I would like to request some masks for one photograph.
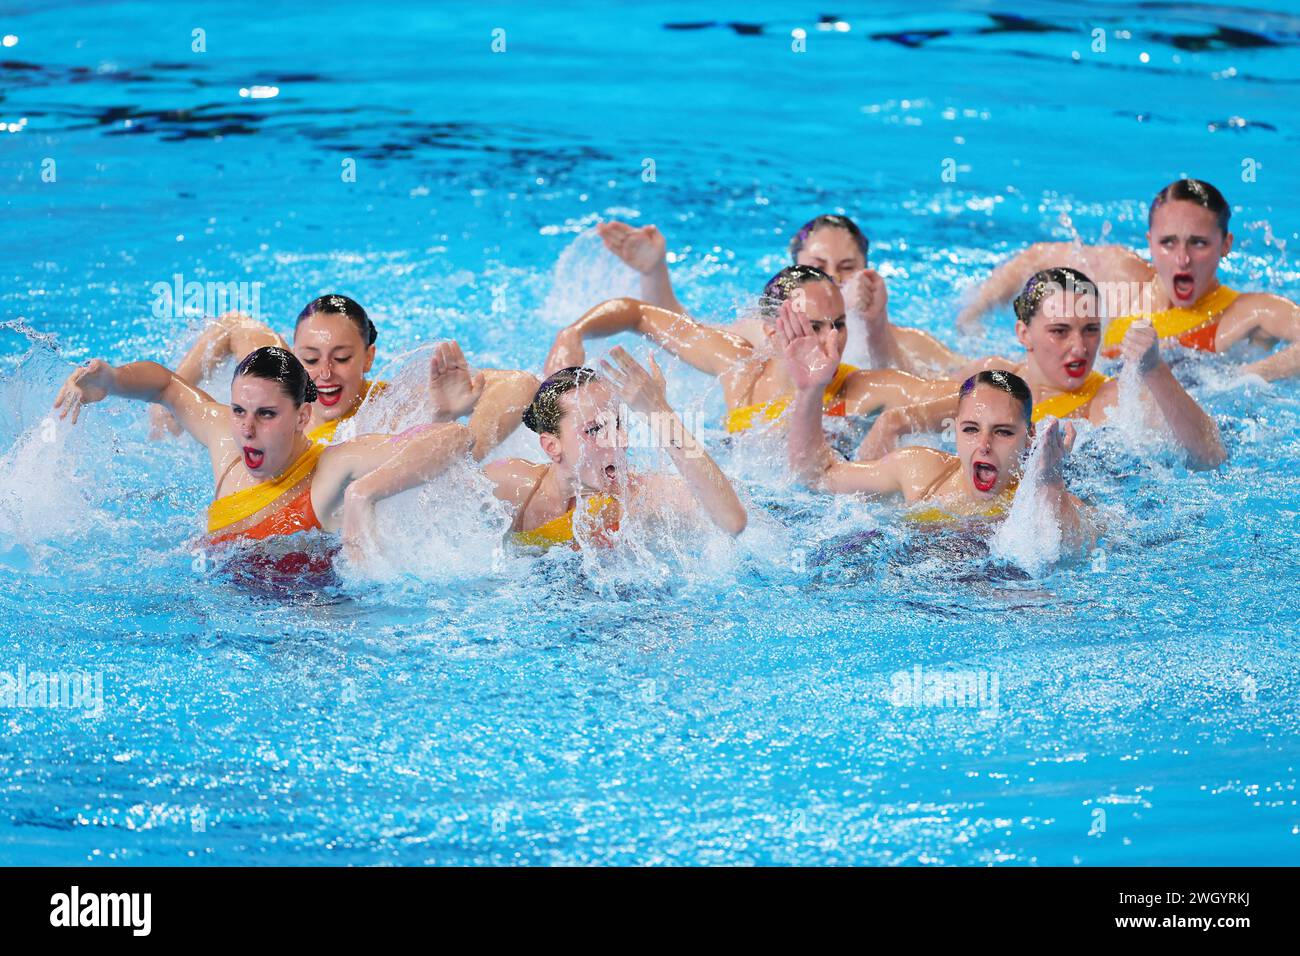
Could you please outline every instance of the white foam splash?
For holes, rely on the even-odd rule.
[[[1062,551],[1062,530],[1049,501],[1043,481],[1042,449],[1041,442],[1036,442],[1024,465],[1022,477],[1007,517],[997,530],[990,543],[990,552],[994,557],[1014,564],[1037,578],[1060,559]],[[1042,431],[1052,419],[1048,416],[1037,427]]]

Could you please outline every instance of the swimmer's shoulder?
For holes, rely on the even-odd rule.
[[[504,458],[495,460],[484,466],[483,473],[494,483],[494,494],[498,499],[509,502],[518,503],[525,501],[545,473],[548,466],[519,458]]]
[[[952,455],[941,450],[924,446],[909,446],[897,449],[879,460],[882,468],[893,474],[906,500],[910,502],[922,496],[946,471],[950,470],[957,459]]]

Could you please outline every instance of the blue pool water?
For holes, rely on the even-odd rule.
[[[1300,860],[1296,565],[1300,386],[1242,381],[1227,365],[1184,363],[1179,372],[1220,422],[1233,459],[1217,474],[1191,476],[1166,452],[1139,453],[1115,435],[1087,434],[1069,467],[1072,487],[1107,513],[1108,537],[1093,557],[1028,571],[965,537],[933,539],[900,528],[887,508],[792,491],[751,446],[721,447],[719,390],[697,373],[666,362],[676,403],[711,420],[705,437],[742,484],[752,526],[735,546],[711,539],[606,556],[525,558],[498,550],[499,516],[465,507],[483,488],[464,472],[393,504],[386,518],[403,561],[375,579],[343,573],[304,589],[207,556],[194,543],[210,487],[203,457],[179,442],[150,443],[141,409],[122,402],[94,407],[76,430],[42,424],[58,382],[84,358],[175,360],[193,319],[153,310],[155,282],[259,282],[262,313],[281,329],[310,297],[337,290],[363,301],[380,327],[381,368],[422,343],[454,335],[478,365],[539,369],[555,330],[601,298],[636,288],[587,230],[605,216],[659,224],[668,236],[681,298],[701,315],[725,322],[779,265],[787,236],[814,213],[842,209],[865,225],[896,316],[975,353],[1014,345],[1005,315],[980,339],[959,339],[951,322],[965,289],[1010,250],[1046,237],[1142,243],[1146,199],[1182,173],[1216,182],[1233,202],[1237,249],[1222,274],[1231,285],[1300,296],[1293,178],[1300,116],[1300,11],[1260,0],[1249,4],[993,4],[817,6],[665,3],[598,12],[567,2],[428,10],[424,4],[314,4],[311,18],[244,1],[195,12],[181,5],[28,3],[0,15],[0,137],[5,226],[0,237],[0,552],[0,673],[92,673],[102,707],[0,708],[0,864],[414,864],[418,863],[1285,864]],[[913,679],[962,672],[986,692],[978,707],[911,706]],[[806,53],[791,51],[793,29],[807,30]]]

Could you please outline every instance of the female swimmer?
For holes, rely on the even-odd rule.
[[[763,422],[777,420],[784,414],[795,387],[774,349],[775,316],[781,302],[793,297],[801,299],[815,334],[841,355],[847,336],[844,301],[839,286],[825,273],[809,265],[783,268],[768,284],[761,301],[766,339],[761,348],[732,333],[696,322],[693,318],[633,299],[612,299],[595,307],[558,334],[546,363],[546,372],[583,363],[585,340],[631,331],[641,334],[699,370],[719,378],[728,410],[727,429],[738,433]],[[824,396],[829,415],[867,415],[881,408],[927,401],[948,393],[955,383],[927,381],[897,370],[860,370],[841,364],[827,384]]]
[[[888,321],[886,284],[877,271],[868,267],[869,240],[852,219],[835,213],[816,216],[798,230],[788,245],[793,265],[813,266],[832,277],[840,286],[866,347],[861,350],[873,368],[895,368],[910,372],[930,370],[948,372],[967,361],[921,329],[896,326]],[[688,312],[675,295],[667,267],[665,238],[654,224],[636,228],[617,220],[598,224],[597,229],[607,248],[641,275],[641,299],[674,313]],[[760,318],[742,318],[730,328],[758,348],[767,342],[765,322]]]
[[[209,450],[215,488],[206,528],[213,544],[240,539],[256,540],[313,529],[342,530],[345,548],[354,558],[375,503],[432,478],[469,451],[473,438],[467,427],[452,423],[428,425],[397,436],[368,435],[326,446],[307,437],[318,391],[294,353],[278,347],[260,347],[245,357],[236,369],[231,388],[231,405],[224,406],[159,364],[139,361],[115,368],[97,359],[71,373],[53,404],[75,424],[83,407],[113,395],[166,405],[184,429]]]
[[[1035,437],[1030,389],[1018,376],[1002,371],[986,371],[966,380],[958,391],[956,425],[957,456],[926,447],[906,447],[872,462],[845,462],[828,446],[822,429],[820,393],[833,374],[839,357],[816,336],[806,315],[788,303],[778,318],[778,337],[797,391],[791,418],[789,452],[790,467],[811,487],[835,493],[863,493],[874,496],[901,495],[908,505],[927,504],[926,510],[913,510],[908,517],[920,521],[941,521],[953,518],[998,518],[1007,513],[1021,476],[1022,460]],[[1081,546],[1090,535],[1080,509],[1083,504],[1065,489],[1060,465],[1075,439],[1073,425],[1061,426],[1054,420],[1040,430],[1036,440],[1042,445],[1042,486],[1065,539],[1073,547]]]
[[[503,459],[487,466],[484,473],[495,482],[495,496],[505,502],[513,514],[512,537],[517,544],[544,548],[561,543],[577,548],[582,541],[608,543],[625,511],[691,516],[702,512],[715,526],[734,536],[746,527],[747,515],[728,479],[673,411],[665,396],[665,379],[652,358],[647,372],[622,348],[613,348],[599,375],[593,369],[574,367],[558,369],[543,382],[524,414],[523,423],[537,435],[548,462],[540,464],[520,459]],[[672,458],[680,477],[631,472],[628,467],[626,422],[620,417],[619,401],[634,414],[648,417],[657,444]]]
[[[1260,293],[1239,293],[1219,283],[1218,265],[1232,250],[1233,236],[1228,229],[1231,211],[1221,192],[1205,181],[1183,178],[1161,189],[1149,208],[1147,240],[1151,258],[1149,264],[1130,249],[1117,245],[1089,247],[1063,243],[1036,243],[996,269],[957,318],[960,326],[969,328],[986,312],[1011,298],[1031,273],[1061,263],[1093,275],[1107,291],[1108,314],[1118,315],[1107,328],[1102,343],[1103,355],[1118,355],[1128,328],[1147,312],[1160,339],[1197,350],[1222,353],[1243,339],[1271,349],[1280,342],[1286,346],[1243,367],[1242,371],[1271,380],[1300,375],[1300,306],[1283,296]]]
[[[310,302],[297,317],[292,350],[309,372],[320,396],[311,406],[311,420],[306,433],[315,441],[330,442],[340,424],[355,414],[368,396],[384,388],[386,383],[368,381],[365,376],[375,360],[377,331],[363,307],[344,295],[325,295]],[[449,409],[463,407],[472,396],[469,426],[475,438],[475,457],[480,460],[518,426],[522,411],[538,385],[536,377],[523,371],[483,370],[473,377],[457,343],[444,341],[435,348],[431,361],[427,396],[433,422],[448,421]],[[241,357],[262,346],[290,347],[266,325],[233,312],[209,324],[179,364],[174,374],[196,387],[227,356]],[[178,434],[180,428],[163,407],[152,410],[156,434],[164,427]]]
[[[1033,392],[1033,421],[1046,417],[1084,419],[1099,425],[1107,421],[1118,406],[1120,381],[1093,370],[1102,334],[1096,285],[1086,276],[1070,268],[1050,268],[1034,274],[1014,303],[1017,337],[1025,349],[1025,360],[1016,365],[1004,359],[988,359],[967,370],[999,368],[1011,371],[1028,383]],[[1228,458],[1215,422],[1183,388],[1161,357],[1158,335],[1150,323],[1131,323],[1119,347],[1124,363],[1135,365],[1148,420],[1167,427],[1185,453],[1190,468],[1215,469]],[[858,460],[871,460],[890,452],[904,433],[941,430],[945,421],[955,421],[958,401],[954,395],[916,407],[890,410],[879,417],[858,452]]]

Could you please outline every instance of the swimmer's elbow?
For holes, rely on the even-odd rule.
[[[747,527],[747,513],[742,505],[722,518],[719,524],[722,530],[732,537],[738,537]]]
[[[1221,442],[1216,442],[1213,447],[1200,454],[1191,455],[1188,462],[1190,469],[1197,471],[1214,471],[1228,461],[1228,454]]]

